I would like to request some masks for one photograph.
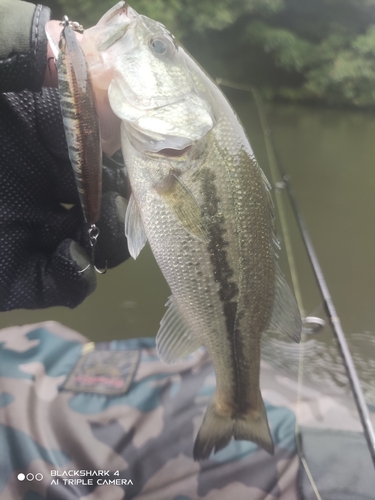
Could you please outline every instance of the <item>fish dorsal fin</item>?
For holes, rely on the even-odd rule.
[[[208,238],[201,210],[192,194],[175,174],[170,174],[161,185],[153,186],[164,202],[186,230],[200,241],[208,242]]]
[[[131,256],[136,259],[147,241],[147,237],[144,230],[143,223],[141,217],[140,211],[133,195],[133,193],[130,197],[128,204],[125,217],[125,234],[127,238],[128,249]]]
[[[300,314],[296,300],[285,278],[276,263],[275,297],[272,314],[269,326],[266,331],[282,333],[288,335],[293,340],[298,343],[300,342],[302,327],[302,323]]]
[[[185,357],[199,348],[201,344],[198,340],[194,338],[186,322],[181,313],[173,296],[171,296],[166,304],[168,308],[161,321],[159,330],[156,337],[156,343],[158,354],[162,360],[168,363],[173,363]]]

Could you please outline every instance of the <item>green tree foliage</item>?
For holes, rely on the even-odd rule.
[[[257,12],[276,13],[284,7],[284,0],[218,0],[214,2],[210,0],[134,0],[129,4],[138,12],[165,24],[173,33],[181,39],[196,34],[201,34],[210,30],[223,30],[237,21],[240,16]],[[51,0],[49,3],[56,12],[68,13],[69,17],[78,19],[85,26],[90,26],[96,23],[101,16],[116,3],[112,0],[104,0],[98,3],[91,0]]]
[[[375,0],[215,0],[133,0],[131,4],[137,11],[163,23],[178,37],[213,76],[220,76],[243,84],[258,85],[269,98],[278,97],[294,100],[307,100],[336,105],[375,106]],[[58,17],[64,14],[79,21],[87,27],[92,25],[114,4],[112,0],[97,2],[90,0],[53,0],[49,3]]]
[[[317,100],[333,104],[353,104],[359,106],[375,105],[375,25],[370,25],[363,35],[339,23],[332,23],[326,35],[315,41],[300,36],[285,28],[273,27],[260,21],[253,21],[246,27],[246,36],[250,43],[260,46],[263,51],[272,54],[275,65],[291,73],[295,72],[304,76],[303,80],[299,85],[275,86],[273,92],[277,95],[292,99]]]

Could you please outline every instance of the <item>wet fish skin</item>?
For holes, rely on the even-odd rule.
[[[69,156],[73,169],[81,205],[86,223],[93,224],[99,220],[101,207],[102,185],[102,157],[100,133],[95,104],[95,97],[85,56],[71,26],[67,25],[62,29],[59,45],[60,49],[57,62],[58,82],[61,109],[68,148]]]
[[[301,321],[296,301],[278,267],[275,251],[276,242],[273,212],[268,183],[255,158],[240,122],[222,93],[193,59],[163,26],[130,10],[127,21],[124,15],[127,5],[121,2],[116,6],[128,27],[112,46],[104,45],[102,31],[100,44],[106,47],[105,61],[113,61],[117,74],[109,86],[109,98],[113,110],[121,119],[122,149],[132,188],[132,194],[126,215],[125,228],[131,254],[136,257],[148,239],[155,257],[172,291],[156,340],[159,354],[166,362],[174,362],[204,345],[210,354],[215,370],[217,382],[216,394],[208,407],[194,446],[193,455],[196,460],[204,459],[227,445],[232,438],[252,441],[273,454],[273,443],[259,386],[261,335],[269,330],[280,330],[298,341],[301,330]]]

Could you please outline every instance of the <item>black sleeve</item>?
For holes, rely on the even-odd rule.
[[[49,8],[44,6],[16,0],[0,0],[0,92],[17,92],[27,89],[33,91],[37,91],[41,89],[46,69],[47,39],[45,31],[45,25],[50,20],[51,12]]]
[[[116,266],[129,257],[124,229],[127,191],[128,187],[123,165],[105,158],[103,166],[103,191],[101,217],[97,224],[100,233],[94,256],[88,234],[89,225],[85,223],[66,143],[60,109],[58,89],[44,87],[40,92],[23,91],[18,93],[0,93],[0,312],[15,309],[34,309],[55,306],[75,307],[94,291],[96,284],[96,274],[92,266],[92,259],[99,268]],[[91,267],[83,272],[89,263]]]

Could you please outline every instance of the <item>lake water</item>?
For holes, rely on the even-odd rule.
[[[375,405],[375,391],[373,382],[375,373],[375,264],[375,115],[359,112],[281,104],[267,105],[267,113],[276,146],[290,175],[299,206],[303,214],[356,363],[369,404]],[[135,263],[132,259],[103,276],[98,276],[97,291],[80,306],[73,310],[60,307],[37,311],[12,311],[0,314],[0,327],[50,320],[55,320],[67,325],[95,341],[155,335],[169,294],[168,287],[147,246]],[[331,332],[328,328],[308,341],[311,363],[305,364],[306,373],[310,378],[339,386],[347,386],[347,382]],[[285,200],[285,207],[306,314],[324,315],[318,290],[293,216],[284,194],[280,194]],[[237,105],[239,114],[246,128],[259,162],[270,178],[268,162],[258,115],[252,97],[246,94]],[[297,356],[288,358],[279,343],[270,341],[265,349],[266,359],[274,359],[295,373],[298,365]],[[285,274],[289,276],[284,249],[280,258]]]

